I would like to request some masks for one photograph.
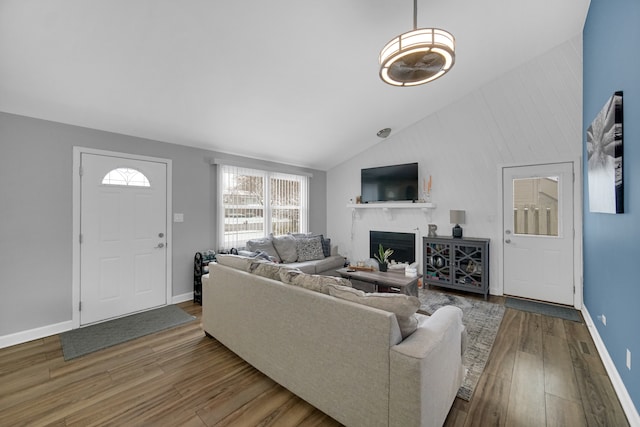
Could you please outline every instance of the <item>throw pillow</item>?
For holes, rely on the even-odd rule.
[[[290,235],[283,235],[281,236],[273,236],[272,239],[273,245],[279,256],[283,263],[289,263],[296,262],[298,259],[296,240],[294,236]]]
[[[330,295],[339,298],[395,313],[401,332],[403,340],[417,330],[418,321],[415,315],[420,306],[420,302],[418,298],[414,296],[408,296],[403,294],[383,293],[366,293],[358,289],[343,287],[330,287]]]
[[[249,272],[251,265],[255,260],[254,259],[243,256],[227,254],[218,254],[216,258],[217,263],[222,265],[227,266],[240,270],[244,271]]]
[[[330,238],[326,238],[322,235],[320,235],[323,252],[325,257],[327,257],[331,256],[331,240]]]
[[[250,272],[257,275],[275,280],[280,281],[280,270],[290,270],[294,268],[292,267],[286,266],[263,261],[254,261],[251,265]]]
[[[253,252],[262,251],[268,254],[269,257],[273,257],[275,260],[275,262],[282,262],[274,246],[272,240],[268,237],[264,237],[266,238],[248,240],[246,244],[248,250]]]
[[[280,279],[283,283],[301,287],[307,289],[329,295],[331,286],[340,286],[351,287],[351,282],[347,279],[339,277],[307,274],[297,270],[280,270]]]
[[[306,261],[316,260],[320,259],[324,259],[324,253],[322,249],[321,239],[320,236],[314,236],[310,237],[302,237],[296,238],[296,245],[298,260],[299,262]]]

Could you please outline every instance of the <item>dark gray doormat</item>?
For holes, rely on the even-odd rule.
[[[582,320],[578,311],[572,308],[559,306],[540,302],[527,300],[516,298],[507,297],[505,303],[505,307],[526,311],[545,315],[582,323]]]
[[[170,305],[112,320],[62,333],[60,337],[64,357],[66,361],[131,340],[192,321],[196,318],[190,315],[180,308],[174,305]]]

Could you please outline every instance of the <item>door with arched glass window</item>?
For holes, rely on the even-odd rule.
[[[80,201],[80,230],[81,234],[80,255],[80,324],[84,325],[167,304],[167,250],[167,163],[146,161],[115,156],[81,153]]]

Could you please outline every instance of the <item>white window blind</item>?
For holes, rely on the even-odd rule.
[[[304,233],[308,231],[308,177],[221,164],[218,168],[218,191],[219,249],[244,248],[247,240],[268,236],[271,233],[278,235],[290,233]]]

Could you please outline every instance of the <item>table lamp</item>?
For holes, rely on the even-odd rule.
[[[463,231],[459,224],[465,224],[465,210],[450,210],[450,223],[455,225],[452,230],[452,236],[455,238],[462,238],[463,234]]]

